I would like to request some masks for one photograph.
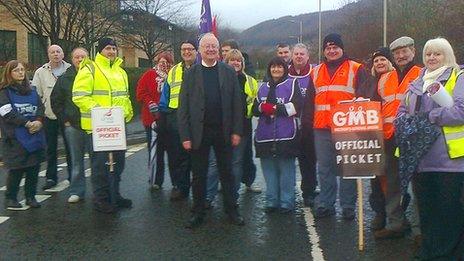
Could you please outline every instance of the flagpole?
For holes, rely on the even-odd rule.
[[[319,37],[318,36],[319,40],[318,57],[318,62],[320,65],[321,61],[321,54],[322,42],[321,25],[321,0],[319,0],[319,31],[318,33]]]

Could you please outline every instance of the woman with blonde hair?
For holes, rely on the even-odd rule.
[[[423,62],[425,66],[416,80],[411,83],[397,114],[397,118],[413,115],[425,115],[431,124],[442,130],[437,132],[438,137],[431,145],[430,149],[418,160],[419,164],[412,179],[414,188],[414,192],[417,198],[422,236],[422,244],[418,254],[419,260],[461,260],[463,256],[464,214],[464,206],[461,199],[464,177],[464,79],[458,65],[452,48],[449,42],[443,38],[438,38],[427,41],[423,50]],[[452,97],[452,102],[448,104],[442,104],[432,95],[431,86],[442,88]]]
[[[2,134],[1,146],[5,152],[3,156],[3,161],[8,171],[7,182],[7,189],[5,195],[5,208],[13,210],[21,209],[23,206],[17,201],[17,196],[21,179],[25,174],[25,187],[26,205],[32,208],[37,208],[41,206],[35,199],[40,164],[45,156],[44,150],[46,145],[42,122],[44,114],[44,107],[36,90],[29,85],[24,64],[16,60],[12,60],[6,64],[2,79],[0,83],[0,127]]]

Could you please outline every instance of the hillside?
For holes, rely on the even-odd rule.
[[[462,44],[464,37],[464,19],[455,19],[464,15],[464,2],[460,0],[450,0],[446,1],[436,0],[389,0],[388,6],[387,44],[401,35],[409,35],[415,39],[419,52],[427,40],[440,36],[447,38],[454,47],[458,61],[464,61],[464,48]],[[359,0],[332,11],[326,11],[322,13],[322,36],[335,31],[340,33],[343,37],[347,54],[360,60],[366,59],[373,50],[382,45],[383,39],[383,0]],[[245,30],[239,36],[240,42],[251,54],[257,50],[270,52],[277,43],[284,42],[294,44],[297,40],[289,36],[299,36],[299,20],[303,21],[303,41],[311,46],[312,57],[317,54],[318,44],[318,13],[311,13],[295,16],[287,16],[263,22]],[[421,61],[420,51],[417,55]]]

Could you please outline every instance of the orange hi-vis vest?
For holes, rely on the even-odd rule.
[[[401,102],[404,98],[409,84],[413,81],[419,76],[421,68],[417,66],[413,66],[407,73],[400,84],[398,81],[398,73],[396,70],[383,74],[380,78],[378,82],[378,93],[382,99],[382,112],[383,124],[384,138],[389,139],[393,136],[394,132],[394,127],[393,122],[396,116],[399,107]]]
[[[355,96],[355,77],[361,64],[350,60],[347,60],[340,65],[331,78],[326,63],[323,63],[314,68],[311,72],[311,77],[313,80],[316,94],[315,99],[314,128],[321,129],[326,128],[330,128],[330,111],[332,107],[337,105],[339,101],[346,100],[352,100]]]

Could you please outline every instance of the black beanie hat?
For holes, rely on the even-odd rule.
[[[389,60],[389,61],[393,63],[391,53],[389,48],[387,47],[379,47],[372,55],[372,62],[376,57],[381,56],[382,56]]]
[[[100,39],[98,43],[97,50],[100,53],[107,45],[111,45],[117,47],[117,45],[115,41],[111,38],[106,37],[101,39]]]
[[[341,48],[341,49],[345,49],[344,48],[343,42],[340,35],[335,33],[331,33],[333,34],[329,34],[326,36],[325,37],[323,41],[323,49],[324,49],[329,45],[335,45]]]
[[[197,44],[195,40],[189,39],[187,40],[186,40],[181,43],[181,45],[184,44],[190,44],[196,49],[194,50],[198,50]]]

